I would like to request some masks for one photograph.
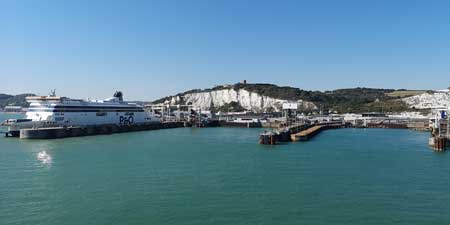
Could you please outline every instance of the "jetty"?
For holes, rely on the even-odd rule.
[[[312,137],[317,134],[322,130],[323,126],[321,125],[317,125],[297,133],[291,134],[291,139],[293,142],[300,141],[306,141],[310,139]]]
[[[326,122],[327,123],[309,124],[300,124],[294,125],[279,129],[275,131],[270,132],[266,131],[260,134],[259,141],[260,144],[270,145],[274,145],[280,142],[288,142],[307,141],[314,137],[322,131],[330,129],[335,129],[347,127],[347,125],[342,123]]]

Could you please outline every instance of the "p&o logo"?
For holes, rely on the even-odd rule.
[[[132,116],[120,116],[119,119],[119,123],[122,125],[126,125],[133,124],[134,122],[134,117]]]

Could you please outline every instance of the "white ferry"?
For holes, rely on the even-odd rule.
[[[2,125],[7,126],[10,136],[19,136],[20,129],[31,128],[75,126],[103,125],[107,124],[124,125],[152,123],[160,123],[160,119],[144,111],[142,106],[134,103],[130,103],[123,101],[123,96],[121,92],[116,92],[113,97],[103,100],[89,100],[73,99],[65,97],[57,97],[54,92],[48,96],[35,96],[27,97],[26,101],[30,103],[25,119],[10,119],[5,121]]]

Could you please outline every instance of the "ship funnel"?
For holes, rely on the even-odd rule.
[[[123,95],[121,91],[116,91],[113,96],[119,99],[119,101],[123,101]]]

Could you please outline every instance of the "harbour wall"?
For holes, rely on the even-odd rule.
[[[78,127],[54,127],[33,129],[33,128],[20,130],[20,139],[52,139],[59,138],[76,137],[83,136],[108,134],[140,131],[153,130],[175,128],[184,127],[188,124],[181,122],[165,122],[163,123],[150,123],[144,124],[122,125],[117,125],[113,124],[103,125],[88,126]]]
[[[63,127],[55,127],[37,128],[21,129],[17,135],[10,135],[19,137],[22,139],[50,139],[74,137],[96,135],[104,135],[117,133],[141,131],[188,127],[235,127],[256,128],[261,127],[261,123],[256,123],[252,122],[246,123],[238,123],[215,121],[205,124],[200,124],[184,122],[177,122],[152,123],[141,124],[123,125],[110,124],[102,125],[83,126]]]

